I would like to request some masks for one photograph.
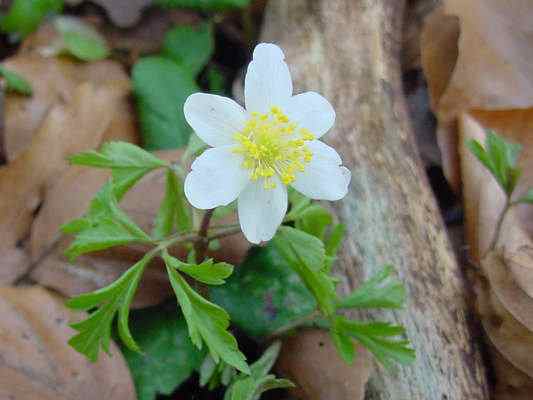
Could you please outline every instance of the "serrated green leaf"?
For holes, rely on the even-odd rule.
[[[108,182],[97,194],[91,202],[88,213],[81,219],[77,219],[70,223],[62,226],[62,231],[68,233],[75,233],[76,237],[69,247],[65,252],[68,258],[72,260],[82,254],[94,251],[101,250],[116,246],[135,242],[142,243],[150,243],[152,239],[130,219],[119,207],[115,196],[113,192],[113,186],[112,182]]]
[[[65,53],[73,56],[82,61],[93,61],[105,59],[109,56],[110,51],[105,38],[97,32],[93,26],[77,18],[66,16],[61,16],[54,19],[53,24],[55,28],[60,35],[60,41],[55,47],[55,51],[59,54]]]
[[[203,341],[206,344],[213,359],[218,363],[220,359],[233,366],[244,373],[249,373],[249,368],[245,360],[245,356],[239,351],[236,339],[228,332],[229,322],[229,316],[223,309],[205,299],[193,290],[176,269],[166,263],[167,272],[173,288],[187,323],[190,337],[194,345],[201,349]]]
[[[278,252],[273,244],[269,243],[265,247],[252,249],[250,253],[242,265],[235,269],[234,273],[223,286],[209,288],[211,299],[229,312],[233,323],[249,336],[259,338],[270,335],[274,332],[287,326],[291,326],[293,322],[301,319],[311,314],[316,309],[316,303],[312,295],[295,272]]]
[[[206,22],[195,27],[191,26],[183,25],[178,26],[172,29],[165,34],[161,55],[172,60],[181,66],[189,70],[192,76],[196,76],[205,66],[211,57],[214,49],[213,29],[211,23]]]
[[[133,312],[131,318],[131,325],[142,353],[132,351],[124,346],[121,350],[127,362],[135,384],[138,400],[154,400],[158,394],[169,395],[181,384],[190,377],[199,366],[205,353],[195,348],[189,338],[185,320],[174,313],[169,312],[166,306],[160,306]]]
[[[530,188],[527,193],[523,196],[516,200],[516,203],[529,204],[533,204],[533,188]]]
[[[212,259],[208,259],[200,264],[193,264],[185,263],[169,255],[168,252],[163,252],[163,258],[167,265],[186,274],[195,279],[203,283],[211,285],[221,285],[225,283],[225,279],[231,275],[233,271],[233,266],[230,264],[222,262],[218,263],[214,263]]]
[[[321,240],[303,231],[287,226],[283,226],[278,229],[276,244],[280,252],[287,260],[291,264],[304,264],[312,270],[317,271],[322,269],[324,265],[325,250],[324,245]]]
[[[322,206],[318,204],[314,203],[302,210],[298,216],[295,224],[296,228],[316,237],[323,241],[326,229],[328,225],[332,224],[333,220],[331,213]]]
[[[4,67],[0,65],[0,75],[5,79],[6,85],[6,90],[9,91],[28,96],[31,96],[33,92],[32,88],[29,82],[19,74]]]
[[[146,174],[156,169],[167,166],[167,163],[148,152],[135,145],[125,142],[107,142],[102,145],[100,151],[90,151],[79,153],[68,158],[72,164],[111,169],[113,178],[114,193],[119,201],[127,191]]]
[[[133,351],[140,351],[132,336],[128,324],[129,307],[145,268],[153,256],[147,255],[127,271],[118,279],[110,285],[91,293],[87,293],[73,298],[66,303],[68,307],[78,310],[88,310],[96,307],[100,307],[83,321],[71,324],[71,327],[79,332],[68,341],[70,345],[94,363],[97,359],[100,348],[108,353],[112,323],[118,311],[118,326],[119,334],[125,345]]]
[[[521,170],[517,166],[518,157],[522,147],[521,145],[508,142],[502,137],[498,135],[493,131],[487,131],[484,148],[477,140],[470,140],[466,142],[467,146],[480,162],[488,169],[504,192],[509,196],[511,195],[521,174]]]
[[[205,357],[199,369],[199,374],[200,378],[199,381],[200,387],[206,386],[213,378],[217,371],[217,366],[220,365],[215,362],[212,357],[208,353]]]
[[[168,169],[166,173],[166,182],[165,195],[159,209],[155,220],[154,229],[152,236],[156,239],[163,239],[172,233],[175,227],[180,231],[189,231],[192,227],[192,218],[190,208],[186,205],[188,204],[185,200],[183,190],[183,185],[172,169]]]
[[[306,233],[290,227],[282,226],[274,238],[273,243],[288,263],[297,273],[306,286],[313,294],[321,311],[328,316],[334,314],[336,307],[336,296],[335,287],[333,281],[324,269],[325,263],[325,252],[323,244],[320,240],[313,236]]]
[[[206,11],[221,11],[233,8],[240,8],[248,6],[252,0],[156,0],[154,4],[167,8],[189,8],[198,9]]]
[[[404,285],[393,276],[394,268],[390,264],[379,271],[350,294],[338,301],[338,308],[357,308],[361,309],[378,308],[394,309],[403,307],[406,297],[406,293]]]
[[[255,400],[260,398],[261,394],[269,390],[283,388],[294,387],[293,383],[285,379],[278,379],[273,375],[268,373],[274,364],[279,354],[281,348],[281,344],[278,340],[270,346],[257,361],[250,366],[251,375],[247,376],[239,375],[234,381],[228,389],[225,395],[224,399],[237,400]]]
[[[63,7],[63,0],[14,0],[11,5],[7,14],[0,19],[0,29],[5,32],[16,34],[23,38],[36,30],[46,16],[51,14],[60,13]]]
[[[404,327],[396,326],[384,322],[362,323],[349,320],[341,316],[337,316],[333,328],[338,334],[352,337],[371,352],[383,366],[389,369],[393,368],[393,361],[403,365],[411,364],[415,359],[415,353],[408,340],[398,339],[390,339],[393,337],[403,335],[405,331]]]
[[[350,365],[353,363],[355,356],[355,349],[352,338],[343,332],[339,332],[333,329],[334,330],[330,330],[330,335],[333,343],[338,353],[344,361]]]
[[[169,59],[161,57],[146,57],[139,60],[133,68],[132,76],[135,96],[137,101],[137,107],[140,117],[144,147],[149,150],[170,149],[180,148],[186,145],[192,130],[186,122],[183,113],[183,106],[187,97],[191,94],[199,91],[192,74],[186,67],[181,66]]]

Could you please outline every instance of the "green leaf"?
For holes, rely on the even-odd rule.
[[[232,8],[242,8],[248,6],[252,0],[156,0],[154,4],[167,8],[191,8],[198,9],[206,11],[221,11],[226,10]]]
[[[336,224],[333,228],[330,234],[326,240],[324,244],[325,244],[325,251],[326,255],[331,257],[335,256],[339,249],[345,236],[346,227],[342,224]]]
[[[183,190],[183,185],[172,169],[168,169],[166,175],[166,184],[165,195],[162,202],[155,220],[155,224],[154,231],[152,236],[157,239],[163,239],[172,233],[176,226],[180,232],[192,229],[192,217],[190,209],[187,205],[188,204],[185,200]]]
[[[155,169],[167,166],[167,163],[148,152],[135,145],[125,142],[108,142],[103,144],[99,152],[95,151],[89,151],[76,154],[70,157],[69,160],[72,164],[111,169],[113,178],[114,192],[119,201],[127,191],[146,174]]]
[[[285,221],[294,221],[299,218],[303,210],[304,210],[311,205],[311,201],[312,200],[301,194],[291,187],[289,187],[288,194],[290,206],[290,210],[285,217]]]
[[[523,196],[516,200],[516,203],[531,204],[533,204],[533,188],[530,188],[527,193]]]
[[[334,329],[330,330],[330,334],[333,343],[338,353],[345,362],[351,365],[353,363],[355,356],[355,349],[352,338],[343,332],[339,332]]]
[[[491,131],[487,131],[484,148],[477,140],[469,140],[466,144],[469,149],[484,166],[488,169],[502,189],[509,197],[511,195],[521,174],[521,170],[517,166],[517,161],[522,147],[521,145],[508,142],[502,137]]]
[[[97,194],[91,202],[89,211],[84,218],[77,219],[61,227],[64,233],[75,233],[77,235],[65,253],[69,259],[73,260],[80,255],[86,253],[135,242],[142,243],[151,243],[150,237],[135,224],[119,207],[115,196],[113,192],[113,185],[109,181]]]
[[[272,344],[263,354],[260,358],[250,366],[251,376],[239,375],[228,389],[224,399],[237,400],[255,400],[260,398],[261,394],[269,390],[283,388],[294,387],[294,384],[288,380],[282,379],[276,379],[274,375],[268,373],[274,364],[279,354],[282,344],[278,341]]]
[[[352,337],[371,352],[383,366],[389,369],[393,367],[393,361],[406,366],[415,360],[415,353],[408,340],[390,338],[405,334],[405,328],[382,322],[364,323],[349,320],[339,315],[335,320],[334,330],[340,335]]]
[[[167,32],[165,36],[161,55],[170,59],[190,71],[191,75],[195,77],[205,67],[212,55],[214,48],[213,31],[211,23],[206,22],[195,27],[191,26],[183,25],[178,26]]]
[[[230,264],[222,262],[218,263],[214,263],[212,259],[208,259],[200,264],[197,265],[185,263],[171,256],[165,251],[163,254],[163,258],[167,265],[186,274],[200,282],[211,285],[221,285],[225,283],[225,279],[231,275],[233,271],[233,266]]]
[[[60,13],[63,7],[63,0],[14,0],[11,5],[7,15],[3,16],[0,21],[0,29],[5,32],[16,34],[23,38],[35,31],[47,15],[56,13]]]
[[[6,90],[9,91],[28,96],[32,96],[33,92],[32,88],[29,82],[19,74],[4,67],[0,65],[0,75],[5,79],[6,85]]]
[[[307,287],[313,294],[321,311],[327,316],[331,315],[335,312],[336,306],[336,295],[334,283],[330,276],[324,271],[325,261],[325,252],[323,244],[319,239],[306,233],[290,227],[281,226],[273,240],[274,245],[286,260],[291,267],[295,270]]]
[[[110,50],[104,37],[98,33],[94,27],[80,19],[66,16],[61,16],[54,19],[53,23],[55,28],[61,36],[60,41],[55,47],[57,52],[69,54],[83,61],[93,61],[105,59],[109,56]]]
[[[140,117],[144,147],[149,150],[170,149],[179,148],[186,145],[192,130],[186,123],[183,112],[183,106],[188,96],[199,90],[190,71],[185,67],[179,65],[171,60],[161,57],[146,57],[139,60],[134,66],[132,75],[134,90],[137,102],[137,107]]]
[[[402,308],[406,297],[406,293],[404,285],[393,276],[394,268],[388,264],[350,294],[339,301],[338,308],[357,308],[361,309],[376,308],[384,308],[389,309]]]
[[[326,229],[328,225],[332,224],[333,220],[331,213],[322,206],[318,204],[314,203],[302,210],[297,219],[295,224],[296,228],[316,237],[321,240],[323,240]]]
[[[165,307],[155,307],[133,312],[131,325],[136,337],[137,343],[144,352],[138,353],[123,346],[122,351],[133,377],[137,394],[138,400],[154,400],[158,394],[169,395],[180,385],[189,378],[200,365],[205,352],[199,351],[190,341],[185,320],[174,313],[170,313]]]
[[[193,132],[190,136],[188,144],[182,157],[182,162],[185,162],[192,158],[200,155],[204,150],[208,148],[204,141],[202,140]]]
[[[281,226],[278,232],[276,243],[280,252],[287,260],[291,265],[303,263],[309,268],[315,271],[321,270],[324,266],[325,252],[324,244],[317,238],[303,231],[287,226]]]
[[[133,351],[140,351],[132,336],[128,324],[129,308],[138,285],[145,268],[153,256],[147,255],[128,270],[118,279],[110,285],[94,292],[83,294],[68,300],[67,306],[76,310],[89,310],[99,306],[98,311],[92,312],[88,318],[80,322],[71,324],[71,327],[79,332],[68,341],[70,345],[93,362],[97,360],[100,347],[105,351],[109,352],[111,329],[113,320],[118,311],[118,327],[119,335],[125,345]]]
[[[244,373],[249,373],[249,368],[245,360],[245,356],[239,351],[236,339],[226,330],[229,326],[229,316],[223,309],[205,299],[193,290],[178,272],[170,265],[166,263],[167,271],[173,288],[187,323],[190,337],[194,345],[200,349],[202,348],[202,343],[205,342],[213,359],[218,363],[220,359],[233,366]]]
[[[229,312],[233,323],[248,335],[257,338],[265,337],[311,314],[316,309],[316,303],[312,295],[298,276],[279,253],[271,242],[264,247],[260,248],[253,248],[243,264],[235,269],[234,273],[223,286],[209,288],[211,299]]]

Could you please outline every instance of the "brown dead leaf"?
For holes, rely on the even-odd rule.
[[[438,134],[446,174],[453,186],[458,190],[460,183],[459,160],[457,156],[459,142],[455,122],[458,115],[473,109],[500,110],[533,107],[533,49],[530,44],[533,37],[529,15],[533,12],[533,3],[527,0],[513,0],[506,2],[495,0],[478,0],[472,1],[448,0],[443,2],[443,7],[432,14],[426,22],[421,41],[423,66],[429,85],[433,109],[437,115],[440,124]],[[459,20],[460,36],[458,37],[457,19]]]
[[[66,159],[68,155],[97,146],[110,125],[116,106],[116,91],[105,88],[97,88],[86,82],[77,88],[69,104],[58,104],[51,108],[40,128],[32,140],[30,147],[24,151],[13,161],[0,169],[0,193],[4,193],[0,199],[0,253],[3,259],[2,270],[3,284],[9,284],[23,271],[28,267],[27,259],[20,248],[21,241],[28,236],[34,213],[41,202],[45,188],[55,180],[67,167]]]
[[[81,314],[70,311],[64,305],[64,300],[42,288],[35,287],[29,288],[0,288],[0,338],[0,398],[5,399],[30,400],[60,400],[64,399],[93,400],[107,399],[130,400],[135,398],[134,386],[127,367],[118,348],[112,342],[110,348],[111,356],[100,354],[98,363],[91,363],[66,343],[74,332],[68,325],[69,322],[80,319]]]
[[[533,332],[530,331],[510,314],[504,307],[495,294],[486,282],[480,282],[476,286],[477,303],[483,326],[491,342],[502,355],[517,368],[529,376],[533,378],[533,359],[531,356],[531,350],[533,347]]]
[[[508,362],[494,347],[489,345],[489,351],[496,380],[493,398],[495,400],[527,400],[531,399],[531,393],[533,393],[533,379],[528,376]]]
[[[32,137],[50,109],[58,103],[69,104],[73,101],[76,87],[85,82],[89,82],[98,87],[104,87],[116,95],[116,111],[104,137],[130,141],[136,141],[135,121],[133,115],[133,110],[128,98],[130,89],[129,84],[129,79],[119,64],[115,62],[106,60],[92,63],[79,63],[64,57],[58,58],[46,58],[28,49],[5,61],[4,65],[25,77],[33,87],[33,96],[28,97],[12,94],[6,95],[5,110],[5,147],[8,160],[13,160],[30,145]],[[75,136],[75,130],[70,134]]]
[[[523,291],[521,287],[517,284],[513,275],[508,272],[510,267],[502,256],[496,252],[491,252],[482,260],[482,265],[489,280],[492,289],[498,300],[514,318],[522,324],[529,330],[533,332],[533,298]]]
[[[296,335],[285,338],[279,360],[276,365],[279,370],[296,384],[294,395],[299,398],[309,400],[353,400],[364,399],[366,383],[371,371],[371,363],[367,351],[358,346],[358,353],[353,364],[349,367],[338,355],[327,332],[319,330],[303,330]]]
[[[36,267],[31,276],[34,280],[67,296],[77,295],[84,292],[95,290],[111,283],[144,255],[147,249],[133,246],[121,247],[79,257],[74,264],[67,261],[63,253],[73,238],[60,235],[59,229],[61,225],[84,214],[92,198],[110,176],[106,171],[96,169],[73,167],[45,194],[44,202],[32,228],[30,243],[32,260]],[[161,170],[150,174],[128,192],[121,203],[122,209],[143,229],[147,232],[153,231],[153,221],[164,195],[165,181],[165,173]],[[164,268],[160,260],[155,260],[144,274],[134,306],[141,307],[157,304],[172,294]],[[236,264],[241,262],[249,248],[249,244],[241,234],[221,239],[222,250],[209,254],[214,258]],[[157,152],[157,156],[168,161],[177,161],[181,155],[181,150]],[[174,256],[184,257],[185,253],[177,249],[173,249]],[[233,219],[223,223],[236,223]]]

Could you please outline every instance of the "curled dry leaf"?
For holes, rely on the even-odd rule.
[[[367,351],[360,347],[353,364],[349,367],[338,355],[327,332],[318,330],[302,330],[293,336],[287,337],[284,341],[281,353],[277,363],[277,368],[297,385],[293,390],[296,397],[308,400],[344,400],[348,399],[353,400],[365,399],[365,387],[371,372],[371,362]]]
[[[32,261],[36,266],[31,275],[34,280],[46,286],[51,287],[67,296],[77,295],[84,292],[95,290],[111,283],[143,256],[148,249],[134,246],[125,246],[79,257],[73,264],[62,255],[73,238],[60,235],[59,227],[70,220],[81,216],[86,210],[92,198],[109,177],[107,171],[87,168],[73,167],[46,192],[43,205],[33,225],[30,242]],[[121,202],[122,209],[146,232],[152,232],[154,219],[164,194],[165,182],[165,174],[162,169],[151,173],[129,191]],[[134,302],[134,307],[144,307],[159,303],[172,294],[163,265],[156,259],[145,273]],[[214,258],[236,264],[241,262],[249,248],[249,244],[241,234],[221,239],[221,250],[210,254]],[[179,160],[182,150],[157,152],[157,156],[170,162]],[[174,256],[184,257],[186,253],[176,248]],[[236,221],[227,220],[223,223],[235,223]]]
[[[517,285],[513,274],[509,274],[509,266],[506,259],[496,252],[490,252],[483,260],[481,264],[484,269],[485,273],[488,278],[492,289],[498,300],[515,319],[525,326],[528,330],[533,332],[533,299]]]
[[[498,249],[504,249],[500,254],[490,253],[483,258],[493,237],[497,220],[504,206],[505,196],[493,178],[465,146],[467,139],[476,139],[484,143],[486,129],[492,129],[510,141],[524,146],[518,163],[524,172],[515,191],[516,198],[533,184],[533,59],[531,19],[533,3],[525,0],[502,2],[495,0],[473,1],[447,0],[427,19],[422,40],[422,59],[429,86],[433,107],[439,122],[439,142],[447,175],[455,189],[462,183],[467,232],[466,236],[473,259],[481,265],[490,285],[479,292],[479,301],[484,326],[488,335],[502,356],[528,375],[533,376],[533,361],[530,355],[533,348],[533,239],[533,208],[523,205],[514,207],[503,222]]]
[[[68,155],[97,146],[111,123],[117,102],[117,94],[115,90],[102,87],[98,88],[89,83],[83,83],[75,90],[69,104],[58,103],[52,107],[32,140],[30,146],[19,155],[15,160],[0,168],[0,202],[0,253],[4,261],[1,274],[2,284],[9,284],[28,268],[28,260],[20,244],[29,234],[34,215],[41,202],[44,191],[67,167],[66,159]]]
[[[524,108],[533,106],[533,50],[530,44],[532,36],[530,16],[533,11],[533,3],[526,0],[513,0],[503,3],[497,0],[477,0],[473,1],[453,0],[446,0],[440,9],[436,10],[427,20],[421,40],[422,62],[430,90],[433,108],[439,120],[440,127],[438,131],[444,166],[448,177],[455,188],[459,188],[460,182],[459,162],[457,155],[458,134],[454,125],[457,115],[472,109],[497,110]]]
[[[510,314],[502,304],[493,290],[489,287],[488,282],[481,281],[476,284],[476,290],[478,311],[481,317],[482,324],[491,342],[498,351],[510,362],[517,368],[529,376],[533,378],[533,359],[531,356],[531,350],[533,347],[533,332],[530,331]]]
[[[63,400],[71,399],[88,400],[105,399],[128,400],[135,398],[134,386],[125,362],[118,348],[112,342],[110,348],[111,356],[101,354],[98,363],[91,363],[67,344],[73,332],[68,323],[81,318],[81,314],[70,311],[64,305],[64,299],[54,295],[42,288],[34,287],[21,287],[17,288],[0,288],[0,312],[2,316],[0,320],[0,398],[5,399],[30,400],[36,399],[47,400]]]
[[[518,369],[504,358],[494,347],[489,345],[488,349],[492,360],[492,364],[496,380],[493,398],[495,400],[529,400],[533,391],[533,379]]]

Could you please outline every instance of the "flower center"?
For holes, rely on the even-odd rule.
[[[290,122],[287,116],[277,107],[272,107],[269,113],[264,114],[252,112],[243,130],[236,133],[235,138],[240,144],[234,151],[244,157],[243,167],[250,170],[250,180],[264,179],[264,188],[272,189],[277,186],[272,178],[276,173],[286,186],[295,180],[295,172],[304,171],[305,165],[311,161],[313,154],[305,143],[315,139],[314,135],[306,128],[298,128],[297,124]]]

